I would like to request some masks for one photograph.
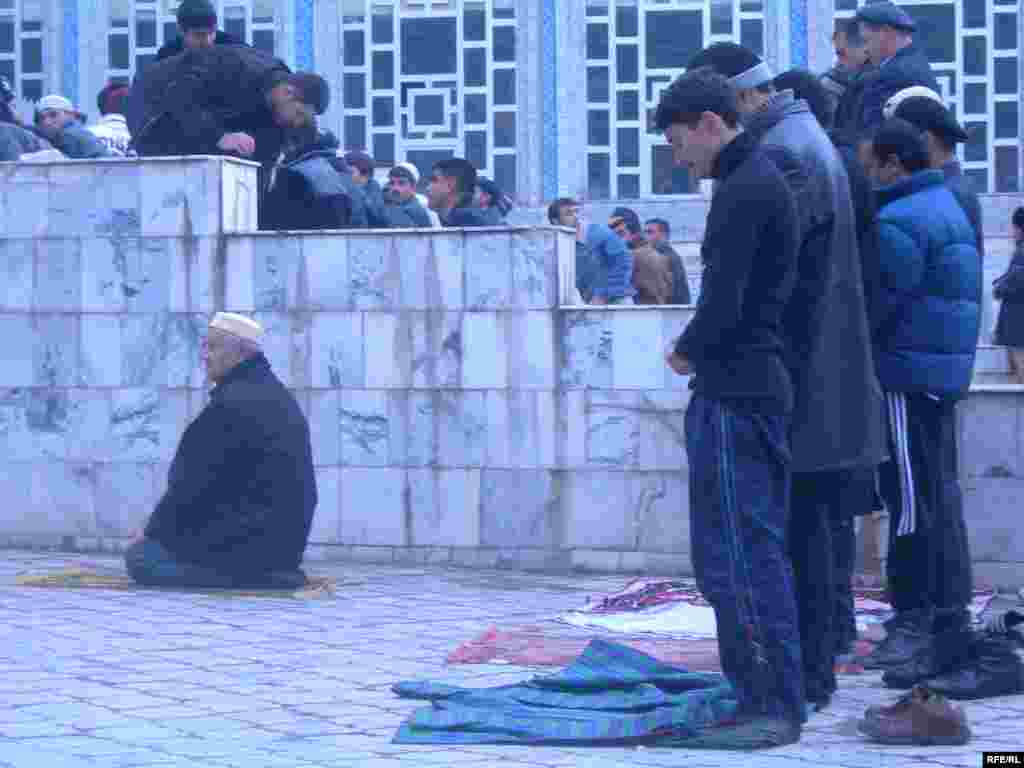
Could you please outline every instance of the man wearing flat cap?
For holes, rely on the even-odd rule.
[[[261,350],[262,328],[247,316],[218,312],[211,322],[204,352],[208,378],[214,385],[208,404],[185,430],[169,470],[167,490],[156,506],[142,536],[126,551],[126,566],[131,577],[139,583],[156,586],[292,588],[306,583],[300,568],[317,500],[308,422],[295,399],[274,374]]]
[[[234,155],[260,162],[267,174],[289,138],[289,132],[307,130],[313,114],[322,114],[327,107],[329,94],[325,81],[313,73],[293,73],[283,62],[260,50],[233,44],[186,50],[182,53],[152,64],[134,78],[128,98],[127,119],[135,150],[142,156],[166,156],[212,154]]]
[[[862,134],[875,128],[884,121],[884,104],[895,93],[913,86],[924,86],[938,93],[939,86],[924,52],[914,43],[913,34],[917,25],[908,13],[891,2],[876,2],[863,6],[856,15],[872,64],[878,68],[877,74],[865,85],[859,129]]]
[[[187,49],[205,48],[215,45],[248,45],[244,41],[228,33],[217,29],[218,19],[216,9],[209,0],[183,0],[179,6],[176,14],[179,36],[165,43],[157,52],[156,60],[159,61],[178,54]]]

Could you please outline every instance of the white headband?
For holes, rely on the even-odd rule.
[[[754,88],[772,80],[774,76],[771,68],[767,63],[762,61],[757,64],[753,67],[727,80],[734,87],[738,89],[745,89]]]

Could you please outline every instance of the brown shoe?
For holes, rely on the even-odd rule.
[[[859,731],[875,741],[886,744],[903,745],[964,745],[970,738],[971,734],[963,709],[949,703],[946,699],[922,686],[915,686],[910,692],[890,706],[872,707],[867,710],[864,717],[857,725]]]

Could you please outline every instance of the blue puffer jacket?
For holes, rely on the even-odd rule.
[[[885,391],[923,393],[952,398],[965,396],[971,381],[980,328],[982,285],[981,259],[974,230],[960,205],[946,186],[941,170],[921,171],[878,191],[881,274],[881,321],[874,335],[875,360],[880,384]]]

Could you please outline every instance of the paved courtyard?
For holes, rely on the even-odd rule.
[[[349,580],[335,599],[309,601],[16,587],[15,575],[89,562],[116,563],[112,558],[5,552],[0,563],[0,766],[18,768],[126,768],[133,766],[205,768],[383,768],[393,766],[607,767],[618,766],[848,766],[852,768],[915,765],[981,766],[981,750],[1024,748],[1024,695],[966,705],[976,739],[965,748],[888,748],[864,743],[853,730],[853,720],[867,705],[890,697],[875,674],[841,678],[842,689],[829,712],[813,716],[798,746],[740,757],[728,754],[645,748],[411,747],[389,743],[398,725],[417,703],[399,700],[389,686],[400,679],[432,679],[483,687],[519,681],[543,669],[490,665],[445,666],[449,651],[486,629],[541,621],[623,585],[623,576],[558,576],[445,568],[313,563],[309,571]]]

